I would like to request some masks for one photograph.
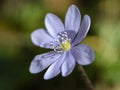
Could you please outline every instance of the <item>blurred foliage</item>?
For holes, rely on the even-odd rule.
[[[67,10],[68,6],[72,4],[76,4],[79,8],[83,17],[84,13],[90,15],[92,23],[91,28],[86,39],[81,43],[85,43],[88,44],[92,47],[95,52],[96,58],[92,65],[84,66],[84,67],[87,73],[95,87],[96,90],[120,90],[120,70],[119,72],[120,64],[120,17],[119,19],[120,13],[120,1],[118,0],[92,0],[94,1],[86,0],[1,0],[0,3],[0,72],[1,70],[0,77],[0,90],[41,90],[54,89],[61,90],[66,88],[66,90],[72,90],[76,88],[81,88],[81,90],[85,90],[85,87],[82,82],[79,76],[79,72],[77,68],[74,69],[73,73],[69,76],[65,78],[61,77],[60,75],[53,79],[47,81],[43,80],[43,75],[45,71],[41,73],[34,75],[30,74],[29,71],[29,67],[30,63],[35,55],[49,51],[35,46],[31,43],[30,36],[31,32],[38,28],[44,28],[44,18],[46,14],[47,13],[51,12],[56,14],[57,15],[64,21],[64,16]]]

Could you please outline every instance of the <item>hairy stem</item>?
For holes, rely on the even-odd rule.
[[[90,80],[87,75],[82,66],[79,65],[78,67],[81,77],[84,82],[87,89],[88,90],[94,90],[94,88]]]

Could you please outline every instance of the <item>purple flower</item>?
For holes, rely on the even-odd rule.
[[[76,64],[77,63],[81,65],[87,65],[92,63],[94,59],[95,58],[94,53],[90,47],[88,45],[84,44],[79,44],[86,36],[89,30],[91,21],[90,22],[90,17],[87,15],[85,15],[81,23],[81,17],[80,13],[78,9],[75,5],[71,5],[68,10],[65,19],[65,25],[63,25],[62,21],[55,15],[50,13],[46,15],[45,20],[45,25],[47,30],[41,29],[35,30],[31,35],[32,42],[36,45],[41,47],[46,48],[53,49],[53,51],[47,53],[41,54],[36,56],[31,63],[30,68],[31,69],[29,69],[31,73],[35,74],[40,72],[47,68],[48,68],[45,74],[44,75],[44,79],[50,79],[56,76],[61,73],[63,77],[65,77],[69,75],[73,70]]]

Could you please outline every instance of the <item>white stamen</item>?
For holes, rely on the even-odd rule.
[[[53,41],[55,42],[50,43],[51,47],[55,50],[53,51],[60,53],[64,51],[63,47],[62,46],[64,42],[65,44],[69,42],[70,42],[70,38],[69,40],[67,32],[62,32],[57,35],[58,38]],[[67,40],[68,42],[66,42]],[[67,45],[68,45],[69,44],[67,44]]]

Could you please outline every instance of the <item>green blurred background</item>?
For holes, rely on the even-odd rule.
[[[31,32],[38,28],[44,28],[44,18],[46,14],[46,13],[51,12],[56,14],[57,15],[64,21],[64,17],[68,7],[72,4],[73,4],[77,5],[81,12],[82,16],[82,18],[84,14],[88,14],[91,18],[92,23],[91,26],[90,30],[87,37],[82,43],[84,43],[88,44],[92,47],[95,52],[95,56],[96,56],[95,60],[91,65],[85,66],[84,67],[84,68],[91,80],[95,87],[95,90],[120,90],[120,0],[0,0],[0,90],[48,90],[46,89],[53,90],[74,90],[78,88],[82,88],[79,90],[85,90],[85,86],[82,82],[81,78],[79,74],[78,68],[75,68],[71,75],[67,76],[69,77],[64,78],[60,75],[53,79],[47,81],[43,80],[44,71],[38,74],[34,75],[29,73],[29,66],[31,62],[35,55],[49,51],[33,45],[31,41],[30,36]]]

